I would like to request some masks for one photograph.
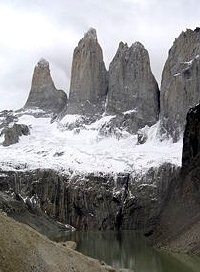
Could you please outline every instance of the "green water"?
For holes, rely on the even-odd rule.
[[[71,233],[67,239],[72,240],[77,242],[77,250],[84,254],[97,259],[101,260],[116,268],[132,269],[129,271],[140,272],[200,272],[200,259],[198,258],[178,255],[175,257],[169,254],[161,253],[150,246],[149,242],[133,231],[128,231],[116,232],[112,231],[84,232],[80,232],[76,231],[78,232]]]

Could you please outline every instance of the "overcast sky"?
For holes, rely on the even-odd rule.
[[[141,41],[149,52],[151,62],[152,70],[158,82],[160,82],[161,72],[169,50],[172,45],[175,38],[179,35],[181,31],[190,28],[194,29],[196,26],[200,26],[200,6],[198,0],[78,0],[0,0],[0,110],[5,109],[16,109],[21,107],[25,103],[30,89],[33,70],[36,63],[42,57],[47,59],[50,63],[51,73],[56,86],[58,88],[68,92],[73,51],[79,40],[90,27],[97,28],[98,39],[103,49],[104,57],[107,68],[117,49],[120,41],[126,42],[130,45],[136,41]]]

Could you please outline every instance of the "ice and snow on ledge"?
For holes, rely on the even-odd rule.
[[[51,118],[36,118],[30,115],[24,115],[19,118],[18,123],[30,125],[31,135],[21,137],[19,143],[6,147],[0,146],[0,169],[8,170],[21,168],[25,170],[29,169],[44,168],[48,168],[55,169],[59,171],[66,171],[70,170],[86,173],[92,173],[101,172],[108,173],[113,172],[117,173],[122,172],[138,172],[145,171],[151,167],[155,167],[160,165],[165,162],[170,162],[180,166],[181,161],[182,141],[174,144],[170,141],[166,141],[160,142],[156,137],[156,133],[159,124],[155,125],[148,130],[149,139],[145,144],[137,145],[137,135],[130,135],[120,139],[113,137],[99,137],[99,127],[114,117],[106,116],[96,122],[86,126],[85,129],[81,129],[78,134],[71,130],[63,130],[57,122],[51,123]],[[62,124],[76,121],[79,116],[68,116],[64,119]]]

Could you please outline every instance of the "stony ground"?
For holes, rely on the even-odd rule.
[[[0,272],[71,272],[98,272],[115,271],[114,269],[105,265],[101,265],[99,261],[87,257],[75,251],[68,247],[52,242],[29,227],[23,224],[17,222],[1,213],[0,214]]]

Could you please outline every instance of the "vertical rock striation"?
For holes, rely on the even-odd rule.
[[[144,120],[145,123],[151,125],[157,121],[159,113],[159,91],[157,83],[151,71],[150,64],[149,56],[147,51],[141,43],[137,42],[128,47],[128,45],[121,42],[118,49],[116,54],[110,65],[109,70],[109,90],[107,104],[107,112],[116,113],[121,113],[129,111],[133,111],[135,115]]]
[[[98,42],[95,28],[94,30],[92,27],[84,36],[80,41],[78,45],[74,50],[71,75],[71,81],[69,99],[67,110],[67,114],[95,114],[102,113],[104,110],[105,101],[108,88],[107,73],[103,59],[102,50]]]
[[[9,171],[4,172],[0,171],[0,210],[2,206],[1,199],[1,193],[9,193],[10,196],[17,195],[24,199],[27,206],[32,209],[36,206],[40,210],[57,221],[69,224],[80,230],[84,230],[129,229],[141,230],[143,233],[147,234],[153,230],[160,214],[167,190],[170,185],[170,179],[176,172],[176,167],[171,164],[164,164],[155,168],[151,168],[145,173],[139,173],[133,176],[128,173],[108,174],[99,173],[81,174],[67,174],[61,173],[48,169],[41,169],[30,171]],[[5,210],[11,216],[20,220],[20,216],[16,215],[16,210],[8,210],[5,206]]]
[[[174,141],[177,141],[184,130],[185,125],[185,121],[186,115],[189,109],[194,106],[199,102],[200,96],[200,60],[199,56],[200,52],[200,29],[197,28],[193,31],[189,29],[181,33],[179,37],[175,40],[173,45],[169,52],[168,58],[165,64],[162,76],[161,91],[161,112],[162,128],[168,134],[173,137]]]
[[[31,89],[26,103],[24,107],[25,108],[37,108],[42,109],[42,110],[51,112],[58,113],[63,109],[67,102],[67,95],[62,90],[58,90],[56,89],[50,73],[49,64],[45,59],[41,59],[36,66],[34,70],[32,81]]]

